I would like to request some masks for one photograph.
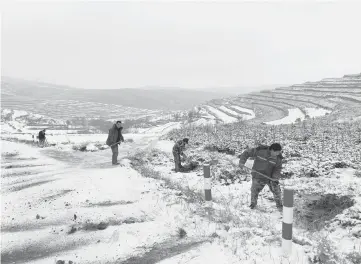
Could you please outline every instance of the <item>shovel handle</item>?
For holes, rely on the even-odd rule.
[[[121,142],[122,141],[119,141],[115,143],[110,145],[110,147],[111,147]]]
[[[240,165],[244,168],[245,168],[249,169],[252,173],[253,172],[257,173],[266,178],[272,181],[276,181],[274,182],[278,181],[279,183],[279,180],[274,180],[276,179],[271,178],[264,174],[254,170],[244,165]]]

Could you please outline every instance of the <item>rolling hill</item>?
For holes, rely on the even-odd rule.
[[[1,83],[2,103],[3,107],[9,107],[18,104],[24,104],[24,108],[30,105],[38,107],[42,111],[54,107],[58,108],[57,111],[63,110],[67,113],[71,111],[79,112],[79,108],[86,114],[92,115],[102,109],[101,114],[110,115],[114,112],[118,112],[125,111],[134,114],[142,114],[156,111],[185,110],[190,108],[196,105],[212,99],[228,96],[230,95],[226,93],[217,93],[174,88],[170,89],[163,88],[161,89],[157,88],[149,89],[145,88],[141,89],[82,89],[44,83],[27,81],[6,77],[2,77]],[[95,106],[95,111],[88,109],[88,105]]]

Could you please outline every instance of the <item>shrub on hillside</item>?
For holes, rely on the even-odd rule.
[[[97,151],[101,148],[100,147],[104,148],[105,147],[101,144],[95,144],[88,142],[83,142],[85,143],[76,144],[72,146],[72,149],[78,151],[86,152],[88,151],[92,152]]]
[[[324,264],[344,264],[346,263],[344,259],[337,253],[337,249],[334,243],[326,236],[322,236],[318,239],[317,240],[318,242],[314,249],[312,258],[311,256],[309,260],[313,263]]]
[[[241,170],[239,169],[234,169],[230,170],[226,169],[221,169],[219,175],[218,173],[218,178],[217,180],[223,185],[228,185],[236,183],[240,183],[247,180],[247,174],[242,174]]]
[[[294,174],[294,172],[290,171],[285,171],[283,172],[281,177],[284,179],[288,179],[292,177]]]
[[[219,147],[215,145],[214,145],[209,144],[204,147],[204,150],[211,151],[215,151],[221,153],[223,153],[231,155],[235,155],[235,150],[233,149],[228,148],[230,147]]]
[[[289,155],[292,157],[302,157],[302,155],[298,152],[294,152]]]
[[[320,175],[320,173],[315,169],[313,168],[307,171],[305,171],[304,175],[307,177],[313,178],[315,177],[319,177]]]
[[[348,168],[349,167],[348,164],[342,161],[343,162],[338,162],[334,163],[334,168]]]
[[[218,147],[214,145],[208,144],[204,147],[204,150],[211,151],[218,151]]]
[[[361,178],[361,171],[355,171],[354,176],[359,177],[357,178]]]
[[[357,251],[349,253],[346,256],[347,259],[353,264],[357,264],[361,263],[361,253],[359,252],[355,252]]]

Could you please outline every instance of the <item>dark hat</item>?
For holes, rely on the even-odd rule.
[[[188,144],[189,140],[188,138],[184,138],[183,141],[184,142],[187,144]]]
[[[282,149],[281,145],[278,143],[273,143],[269,148],[270,150],[277,151],[281,151]]]
[[[115,122],[117,123],[123,123],[119,120],[117,121]]]

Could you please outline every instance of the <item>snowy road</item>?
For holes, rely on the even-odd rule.
[[[172,239],[177,230],[176,223],[172,219],[172,214],[175,218],[179,213],[167,207],[165,195],[168,191],[161,187],[159,181],[142,177],[125,162],[122,167],[111,167],[110,163],[111,151],[107,150],[96,152],[73,152],[45,149],[37,149],[17,143],[2,141],[2,254],[2,263],[52,263],[56,260],[70,260],[77,263],[92,263],[96,260],[112,263],[133,256],[134,252],[138,253],[155,243],[162,243]],[[120,149],[120,156],[125,156],[130,151],[134,150],[134,144],[124,144]],[[143,147],[154,138],[142,138]]]
[[[174,191],[166,188],[161,181],[143,177],[130,167],[129,160],[123,158],[121,166],[112,167],[110,163],[111,151],[107,150],[95,152],[66,151],[48,148],[40,149],[14,142],[2,141],[2,183],[1,187],[2,201],[2,212],[1,216],[2,228],[2,244],[1,255],[2,263],[32,263],[37,264],[54,263],[59,260],[76,263],[156,263],[204,245],[210,247],[209,236],[203,236],[207,232],[198,227],[193,231],[187,228],[188,233],[186,238],[179,240],[178,229],[193,222],[196,217],[189,215],[177,202],[179,198]],[[119,160],[137,149],[146,149],[157,143],[157,137],[145,135],[136,142],[123,144],[119,149]],[[223,263],[233,263],[225,258]]]

